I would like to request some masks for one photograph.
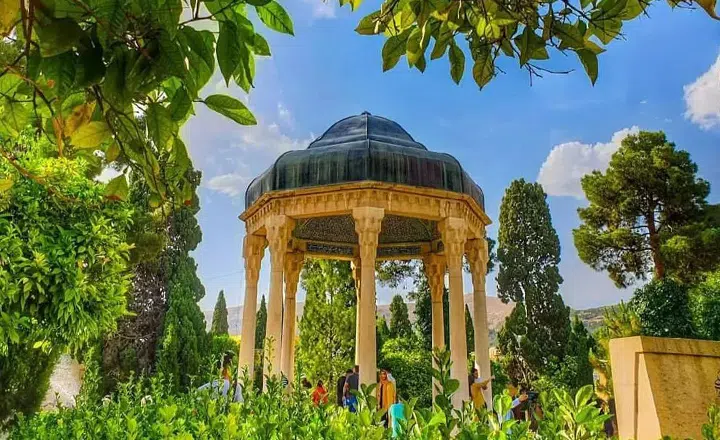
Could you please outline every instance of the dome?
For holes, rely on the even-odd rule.
[[[459,162],[449,154],[429,151],[425,146],[416,142],[398,123],[363,111],[360,115],[351,116],[335,123],[321,136],[309,144],[308,149],[289,151],[280,156],[271,167],[251,182],[246,191],[245,199],[246,209],[267,192],[354,182],[373,181],[437,189],[470,195],[484,210],[484,197],[482,191],[462,168]]]

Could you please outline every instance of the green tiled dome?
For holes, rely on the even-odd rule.
[[[388,119],[364,112],[360,115],[352,116],[338,121],[304,150],[292,150],[281,155],[271,167],[251,182],[246,191],[245,201],[247,209],[264,194],[272,191],[312,187],[342,183],[369,181],[393,183],[444,190],[471,195],[484,210],[484,197],[482,191],[462,168],[459,162],[449,154],[429,151],[425,146],[417,142],[397,123]]]

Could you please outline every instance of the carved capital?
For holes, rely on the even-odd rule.
[[[281,271],[283,267],[283,261],[288,248],[288,244],[292,228],[292,220],[288,217],[284,215],[274,215],[267,218],[265,223],[266,235],[269,247],[273,271],[280,267]]]
[[[257,285],[259,274],[261,263],[267,243],[265,238],[261,236],[251,234],[247,234],[244,239],[243,246],[243,251],[246,283],[252,285]]]
[[[443,256],[436,254],[428,254],[423,260],[424,269],[430,289],[432,302],[442,302],[442,298],[444,291],[444,277],[447,269],[446,260]]]
[[[374,263],[377,251],[379,233],[380,233],[382,221],[384,217],[384,208],[361,207],[353,209],[353,217],[355,221],[355,228],[358,238],[361,260],[362,264]]]
[[[284,264],[284,273],[286,293],[286,299],[294,298],[298,287],[299,277],[304,261],[304,255],[299,252],[290,252],[286,254]]]
[[[467,226],[464,219],[455,217],[448,217],[439,223],[438,227],[441,233],[445,253],[448,261],[448,265],[455,264],[460,261],[465,250],[465,245],[467,238]]]
[[[471,272],[474,277],[481,277],[486,275],[487,264],[489,259],[487,240],[483,238],[481,239],[476,239],[468,240],[466,244],[466,253]]]

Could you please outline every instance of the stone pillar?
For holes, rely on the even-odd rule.
[[[361,280],[360,285],[361,289],[359,306],[359,323],[357,330],[356,343],[359,347],[357,353],[360,369],[360,383],[368,385],[377,382],[376,373],[377,364],[376,353],[376,312],[375,267],[378,238],[385,209],[371,207],[353,208],[353,215],[355,222],[355,227],[358,237],[360,253]]]
[[[463,401],[469,400],[467,361],[467,346],[465,326],[462,262],[466,239],[466,224],[462,218],[448,217],[438,225],[441,232],[449,275],[449,295],[450,347],[452,364],[451,371],[451,377],[460,381],[460,387],[453,397],[453,406],[461,409]]]
[[[351,263],[352,274],[355,285],[356,293],[356,328],[355,335],[356,339],[355,356],[355,365],[359,365],[359,350],[360,346],[358,342],[357,337],[359,335],[360,315],[360,295],[361,291],[360,287],[361,275],[361,264],[360,259],[354,259]]]
[[[487,264],[489,259],[487,241],[484,239],[474,239],[467,242],[466,249],[466,253],[470,267],[473,285],[473,314],[475,350],[475,365],[483,379],[488,379],[492,374],[489,353],[489,334],[487,318],[486,293],[485,289],[486,283]],[[490,383],[484,393],[486,402],[492,403],[492,383]]]
[[[283,280],[284,263],[291,231],[290,220],[286,215],[273,215],[268,218],[265,225],[271,260],[271,272],[270,287],[267,312],[266,338],[264,347],[267,355],[264,367],[264,376],[276,374],[280,370],[281,366],[282,316]]]
[[[286,255],[285,260],[285,269],[284,273],[285,281],[285,300],[283,324],[281,366],[281,372],[287,379],[289,384],[292,385],[294,381],[294,362],[296,311],[296,295],[300,272],[302,268],[304,257],[302,253],[296,252],[291,252]]]
[[[255,344],[257,297],[257,286],[260,268],[265,248],[267,244],[265,238],[261,236],[253,235],[249,234],[245,236],[243,246],[243,252],[245,272],[245,295],[243,309],[243,315],[239,361],[239,375],[242,375],[244,370],[246,370],[250,379],[253,378]]]
[[[432,350],[445,348],[444,321],[443,306],[444,284],[444,277],[446,270],[446,264],[444,256],[434,254],[430,254],[424,258],[424,269],[428,282],[431,294],[432,332]],[[433,384],[432,391],[434,400],[436,393],[435,385],[437,381],[433,378]],[[433,367],[437,366],[433,357]]]

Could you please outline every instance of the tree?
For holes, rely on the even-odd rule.
[[[465,308],[465,319],[466,331],[467,349],[467,353],[469,357],[474,351],[475,346],[474,341],[475,340],[473,322],[471,314],[468,306],[466,303]]]
[[[211,333],[217,335],[224,334],[228,334],[229,327],[228,322],[228,313],[225,299],[223,290],[221,290],[218,296],[214,310],[213,314],[213,318],[211,328]]]
[[[267,321],[267,309],[265,297],[266,296],[262,295],[259,309],[256,313],[255,347],[256,350],[262,350],[264,347],[265,336]]]
[[[426,348],[430,350],[432,346],[432,306],[430,288],[426,277],[424,271],[419,270],[415,272],[414,281],[415,289],[408,293],[408,298],[415,303],[414,313],[416,318],[415,325],[422,337]],[[443,317],[445,340],[445,345],[449,345],[449,298],[447,289],[444,289],[443,298]]]
[[[301,274],[301,283],[306,293],[306,299],[302,318],[299,325],[300,331],[297,353],[298,360],[303,366],[305,375],[313,380],[321,379],[330,384],[354,364],[355,346],[356,291],[349,262],[329,260],[307,260]]]
[[[693,288],[690,293],[691,297],[692,313],[696,329],[699,337],[711,340],[720,341],[720,270],[708,275],[706,279]]]
[[[574,53],[594,85],[598,75],[598,57],[612,41],[621,37],[623,22],[634,20],[645,12],[650,2],[637,2],[609,0],[571,4],[557,0],[535,3],[505,2],[496,1],[479,3],[447,0],[428,2],[415,2],[404,0],[395,0],[382,3],[380,9],[361,19],[355,31],[363,36],[384,34],[387,38],[382,50],[383,72],[396,66],[402,56],[406,56],[409,66],[424,72],[428,62],[447,55],[450,63],[450,77],[459,84],[465,71],[465,51],[469,51],[472,61],[472,74],[477,85],[481,88],[488,84],[501,69],[496,65],[505,57],[518,58],[520,67],[528,71],[531,78],[549,72],[536,62],[550,58],[550,53],[561,54]],[[690,6],[696,3],[715,19],[719,18],[715,11],[715,1],[698,0],[694,2],[688,1],[672,2],[671,6]],[[354,9],[362,2],[357,0],[339,0],[340,5],[349,4]],[[435,41],[431,53],[427,54],[431,39]]]
[[[642,335],[675,338],[695,338],[695,332],[691,312],[689,295],[687,286],[670,279],[661,280],[657,279],[636,290],[631,301],[631,305],[638,317],[642,330]]]
[[[391,337],[395,338],[398,337],[406,337],[412,335],[412,330],[408,312],[408,307],[401,295],[395,295],[392,300],[390,306],[390,324],[389,328]]]
[[[588,207],[578,209],[582,225],[573,231],[574,242],[581,259],[596,270],[606,270],[617,286],[625,287],[637,280],[644,280],[650,271],[659,280],[670,274],[684,279],[717,266],[720,261],[720,222],[713,225],[714,219],[709,215],[706,199],[709,193],[709,183],[697,177],[697,166],[686,151],[677,150],[662,132],[642,132],[625,138],[617,152],[613,155],[606,173],[596,171],[582,178],[582,187],[590,203]]]
[[[169,377],[174,389],[186,389],[192,385],[191,381],[193,376],[198,376],[204,367],[203,362],[207,359],[210,348],[210,340],[205,330],[204,316],[197,303],[204,297],[205,290],[196,273],[197,265],[189,253],[197,247],[202,235],[195,215],[200,210],[198,197],[194,194],[191,204],[175,211],[170,218],[169,227],[169,235],[172,239],[165,270],[169,273],[167,290],[168,294],[168,307],[164,320],[157,356],[157,370]],[[193,192],[200,182],[200,172],[191,172],[187,179],[193,186]]]
[[[195,103],[202,103],[211,109],[243,125],[255,125],[256,119],[241,101],[227,95],[201,96],[200,92],[216,70],[215,59],[227,84],[232,80],[247,92],[253,87],[256,56],[270,56],[267,40],[256,32],[245,0],[206,0],[185,8],[181,2],[133,0],[118,2],[42,2],[17,0],[3,3],[0,25],[0,37],[14,36],[20,49],[17,57],[2,57],[7,60],[0,68],[3,87],[0,103],[4,110],[0,115],[0,133],[5,161],[20,165],[14,158],[19,146],[7,141],[30,123],[55,144],[54,149],[60,157],[76,158],[80,156],[101,166],[113,164],[134,169],[146,177],[155,207],[167,202],[181,206],[193,198],[191,186],[185,175],[191,164],[184,144],[179,137],[179,129],[194,111]],[[293,25],[286,11],[275,1],[251,2],[260,22],[276,31],[293,34]],[[125,173],[113,180],[105,194],[112,199],[126,197],[128,188]],[[23,169],[23,175],[37,179],[38,175]],[[196,29],[199,23],[209,26],[213,31]],[[130,14],[126,11],[143,11]]]
[[[542,372],[552,359],[563,360],[570,332],[569,311],[558,292],[562,279],[559,273],[560,247],[558,236],[552,225],[550,213],[542,187],[536,183],[531,184],[522,179],[511,182],[501,202],[498,247],[499,272],[497,277],[499,297],[505,302],[514,301],[516,306],[505,325],[506,336],[500,338],[502,351],[505,355],[520,351],[531,372],[537,374]],[[517,335],[523,339],[518,346],[515,340]]]

